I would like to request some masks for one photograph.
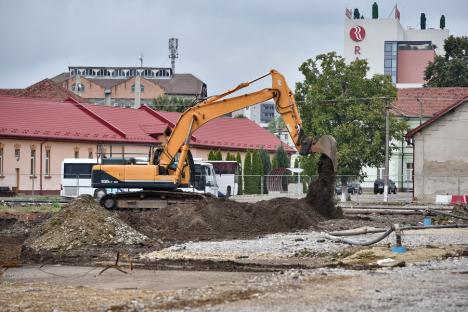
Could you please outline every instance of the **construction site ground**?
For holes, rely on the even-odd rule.
[[[468,308],[468,229],[461,228],[412,230],[404,231],[402,241],[408,252],[401,254],[393,253],[389,248],[396,243],[393,234],[377,244],[365,247],[352,246],[325,239],[323,233],[358,228],[383,228],[395,223],[421,225],[424,218],[419,214],[357,214],[328,217],[309,211],[303,200],[277,198],[271,201],[248,204],[225,201],[208,202],[201,206],[191,206],[169,211],[102,211],[93,201],[86,199],[57,211],[44,208],[44,212],[29,212],[28,208],[0,212],[0,264],[2,268],[0,280],[0,311],[143,311],[166,310],[225,311],[276,311],[399,310],[464,311]],[[434,223],[452,223],[456,221],[450,218],[433,218]],[[380,234],[358,236],[353,239],[368,240]],[[113,266],[118,252],[120,257],[118,266]]]

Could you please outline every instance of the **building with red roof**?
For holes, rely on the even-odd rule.
[[[391,105],[391,112],[394,117],[405,119],[409,126],[409,133],[425,122],[436,116],[462,99],[468,96],[468,88],[455,87],[453,88],[406,88],[397,90],[397,98]],[[413,189],[414,162],[413,159],[413,146],[403,140],[399,142],[391,142],[399,148],[392,152],[390,160],[390,170],[389,175],[392,180],[396,182],[398,188],[403,191]],[[380,168],[364,168],[370,180],[363,187],[373,188],[373,183],[376,178],[383,178],[384,170],[383,164]]]
[[[120,154],[131,147],[147,154],[148,148],[140,145],[156,145],[164,143],[180,117],[180,113],[164,112],[156,111],[144,105],[137,109],[104,106],[82,103],[72,98],[62,101],[0,95],[0,186],[7,186],[16,190],[28,192],[34,189],[42,193],[55,193],[59,190],[61,163],[64,158],[96,158],[99,145],[103,149],[99,151],[108,154]],[[281,143],[278,138],[248,119],[223,117],[211,121],[193,133],[191,141],[191,150],[194,157],[206,159],[210,150],[220,149],[223,154],[229,152],[240,152],[243,159],[245,151],[263,148],[272,154]],[[295,151],[286,145],[285,149],[289,154]]]
[[[434,201],[437,195],[468,195],[468,136],[466,132],[468,128],[468,94],[465,97],[455,102],[438,112],[431,118],[406,134],[406,138],[413,147],[414,151],[414,197],[421,201]]]

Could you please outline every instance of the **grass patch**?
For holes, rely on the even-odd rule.
[[[49,205],[34,205],[18,206],[14,206],[0,205],[0,212],[13,213],[28,213],[37,212],[44,213],[57,212],[61,210],[61,205],[57,203],[53,203]]]

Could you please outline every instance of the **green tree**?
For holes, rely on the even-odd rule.
[[[226,157],[226,161],[232,160],[231,159],[230,160],[231,156],[230,152],[227,152]]]
[[[161,95],[154,99],[150,105],[152,107],[157,110],[165,111],[178,112],[182,112],[195,104],[194,100],[186,98],[169,96],[165,95]]]
[[[210,150],[208,156],[208,160],[216,160],[215,153],[213,150]]]
[[[267,177],[266,177],[271,171],[272,166],[271,163],[269,153],[262,147],[259,152],[261,160],[262,160],[263,168],[262,174],[263,176],[263,194],[267,194],[268,192],[266,180]]]
[[[333,52],[319,55],[314,59],[309,59],[300,66],[300,70],[304,76],[304,81],[296,84],[296,100],[305,103],[299,107],[302,118],[304,131],[310,135],[317,138],[325,134],[333,135],[337,142],[338,157],[339,163],[338,174],[356,176],[361,175],[362,167],[376,167],[384,162],[385,144],[385,107],[389,101],[381,98],[392,99],[396,97],[396,88],[392,83],[389,76],[375,75],[371,78],[367,78],[368,66],[366,60],[355,60],[348,65],[342,57]],[[391,117],[390,135],[391,141],[395,142],[402,139],[403,134],[407,128],[406,122]],[[302,165],[307,174],[311,174],[310,169],[316,166],[317,155],[305,158]],[[343,182],[346,183],[346,178],[342,178]],[[390,147],[396,149],[397,145],[393,146]]]
[[[426,29],[426,18],[425,13],[421,13],[420,18],[420,27],[422,30]]]
[[[277,169],[278,167],[278,161],[276,153],[272,156],[271,167],[272,167],[272,171],[273,169]]]
[[[244,186],[243,181],[243,176],[242,161],[241,157],[240,152],[237,152],[235,159],[239,165],[240,171],[238,179],[238,195],[242,195],[243,193]]]
[[[353,18],[356,19],[360,19],[360,13],[358,8],[355,8],[353,14]]]
[[[247,151],[244,161],[244,193],[247,194],[253,194],[252,185],[252,153],[249,151]]]
[[[252,178],[252,190],[254,194],[260,194],[261,192],[261,182],[263,174],[263,166],[262,159],[258,150],[253,151],[252,162],[252,174],[254,175]]]
[[[378,19],[379,14],[378,13],[378,5],[375,1],[372,6],[372,18],[374,19]]]
[[[215,160],[222,160],[222,154],[220,150],[218,149],[215,153]]]
[[[284,122],[280,115],[270,121],[268,125],[268,131],[272,133],[274,133],[278,131],[278,129],[285,129],[286,127]]]
[[[444,42],[445,56],[435,56],[434,61],[429,63],[425,70],[425,73],[426,87],[468,87],[468,36],[459,37],[449,36]]]
[[[445,16],[443,15],[441,15],[440,22],[439,27],[440,25],[440,29],[445,29]]]
[[[275,153],[278,164],[278,168],[289,168],[290,166],[290,160],[288,155],[285,151],[282,144],[280,144],[277,149]]]

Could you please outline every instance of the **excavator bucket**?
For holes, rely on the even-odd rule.
[[[336,141],[333,136],[329,135],[322,135],[317,141],[311,138],[307,138],[303,141],[302,146],[302,150],[301,148],[300,154],[305,155],[312,153],[320,153],[325,155],[332,161],[334,170],[336,173],[337,169],[337,164],[336,153],[337,155]]]

